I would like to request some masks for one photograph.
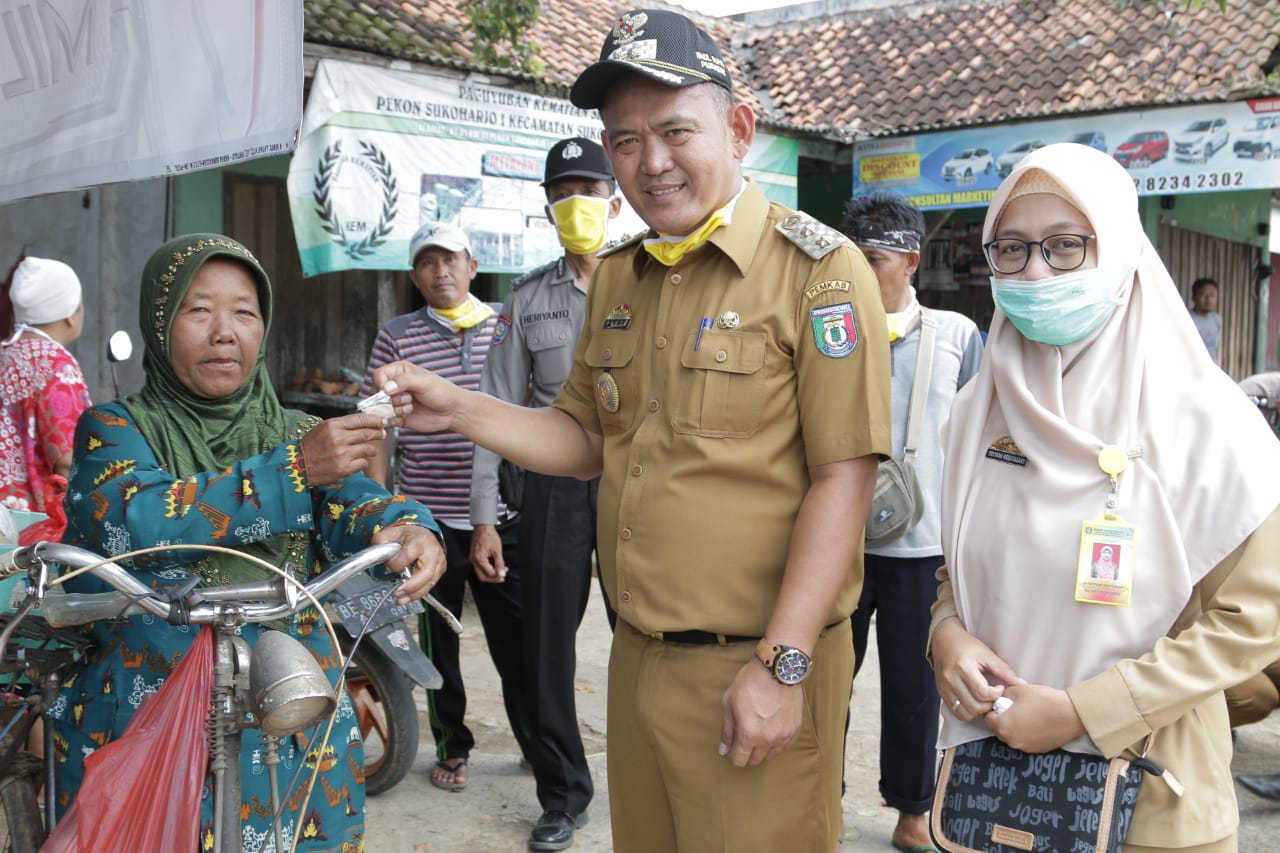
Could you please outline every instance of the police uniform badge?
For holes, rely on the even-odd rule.
[[[858,333],[852,304],[849,301],[828,306],[819,306],[809,309],[815,345],[822,354],[831,358],[844,358],[853,352],[858,342]]]
[[[511,317],[505,314],[501,314],[497,319],[492,338],[491,346],[496,346],[501,345],[506,339],[511,330],[513,321]]]

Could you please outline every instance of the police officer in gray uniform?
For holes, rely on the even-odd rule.
[[[543,814],[532,831],[528,847],[533,850],[561,850],[573,844],[574,829],[584,823],[593,788],[577,721],[574,690],[576,632],[588,600],[595,535],[598,478],[590,481],[528,473],[524,476],[518,556],[523,599],[525,683],[533,732],[533,748],[528,750]],[[587,138],[575,137],[557,141],[547,156],[543,185],[547,197],[546,214],[556,228],[565,255],[516,279],[498,320],[479,390],[511,402],[534,407],[549,406],[568,376],[585,311],[586,291],[604,245],[608,220],[618,215],[621,202],[604,148]],[[471,561],[478,574],[497,580],[507,571],[496,532],[500,457],[477,446],[472,473],[471,520],[476,532],[472,539]]]

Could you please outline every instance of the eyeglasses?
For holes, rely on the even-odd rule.
[[[1031,247],[1036,246],[1047,264],[1055,270],[1064,272],[1076,269],[1085,262],[1088,240],[1096,239],[1096,235],[1055,234],[1038,241],[1029,241],[1013,238],[996,239],[983,245],[988,260],[993,270],[1002,274],[1014,274],[1025,270],[1031,256]]]

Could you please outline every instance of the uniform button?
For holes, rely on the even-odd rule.
[[[716,353],[715,357],[715,361],[719,363],[724,363],[727,359],[727,351],[721,350]]]
[[[636,477],[640,476],[643,472],[643,465],[637,464],[632,466],[631,470],[631,474]]]
[[[629,528],[624,528],[620,530],[620,538],[625,541],[629,541],[632,537],[632,533]]]
[[[670,280],[672,284],[680,284],[682,280],[682,275],[679,273],[674,273],[670,276]]]
[[[664,336],[657,337],[656,344],[657,348],[662,349],[666,347],[668,343],[668,339]]]
[[[656,412],[660,407],[660,403],[656,400],[651,400],[648,404],[648,409],[652,412]]]
[[[612,354],[611,348],[605,348],[602,352],[602,357],[607,360],[611,358]]]
[[[563,340],[562,341],[566,339],[566,336],[563,332],[558,335],[559,340]]]
[[[621,594],[621,600],[624,602],[630,602],[632,597],[631,592],[624,590]]]

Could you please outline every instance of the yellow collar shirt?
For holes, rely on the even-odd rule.
[[[669,268],[650,257],[636,241],[603,259],[588,295],[586,318],[570,376],[554,404],[603,439],[603,472],[599,496],[598,557],[607,592],[621,619],[645,633],[691,630],[760,637],[773,611],[784,572],[793,526],[809,483],[808,467],[874,454],[891,454],[887,325],[876,280],[862,254],[838,233],[808,217],[773,203],[751,182],[737,202],[731,223]],[[856,605],[863,575],[860,556],[836,603],[830,622],[848,616]]]

